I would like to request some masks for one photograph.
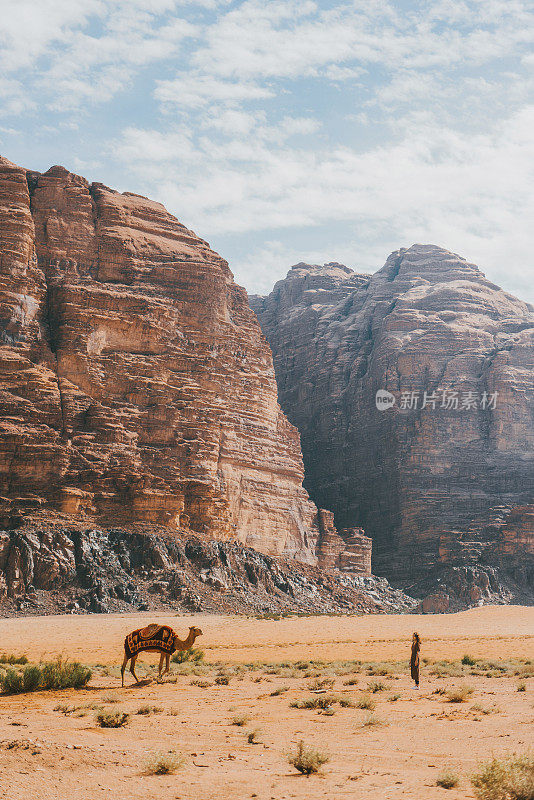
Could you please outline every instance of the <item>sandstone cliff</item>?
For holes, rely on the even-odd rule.
[[[2,158],[0,166],[0,524],[11,529],[32,518],[60,512],[65,525],[70,517],[104,525],[144,522],[235,540],[268,554],[282,554],[315,564],[320,533],[317,511],[302,486],[303,470],[298,433],[279,408],[271,354],[243,290],[234,283],[227,263],[159,204],[137,195],[114,191],[101,184],[92,184],[57,165],[44,174],[25,171]]]
[[[508,596],[534,597],[534,314],[529,306],[489,282],[478,268],[453,253],[434,246],[416,245],[393,253],[375,275],[359,275],[340,264],[295,265],[267,298],[254,297],[250,300],[272,349],[282,408],[300,431],[306,472],[305,486],[316,503],[335,512],[336,527],[363,526],[373,540],[373,571],[412,586],[414,592],[428,592],[437,586],[466,603],[478,602],[497,588],[487,565],[497,565],[515,587]],[[386,389],[386,404],[378,410],[375,393]]]

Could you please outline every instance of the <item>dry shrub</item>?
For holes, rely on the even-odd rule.
[[[230,680],[229,676],[222,675],[215,677],[215,684],[220,685],[228,685]]]
[[[439,775],[436,781],[436,785],[446,789],[450,789],[454,788],[458,785],[459,781],[459,777],[455,771],[448,767],[445,767]]]
[[[103,695],[100,698],[101,703],[112,704],[119,702],[119,697],[117,693],[111,692],[110,693]]]
[[[367,684],[367,688],[369,692],[375,693],[380,692],[385,690],[389,687],[381,681],[373,681]]]
[[[361,723],[362,727],[375,727],[385,725],[385,721],[377,717],[373,714],[367,714]]]
[[[272,692],[270,694],[271,697],[275,697],[280,695],[288,691],[290,687],[286,686],[283,686],[278,688]]]
[[[333,688],[335,680],[331,678],[326,678],[320,679],[318,678],[312,682],[308,686],[309,691],[320,691]]]
[[[474,692],[473,688],[469,686],[464,684],[450,689],[446,691],[447,701],[451,703],[458,703],[463,702]]]
[[[530,754],[514,755],[502,758],[494,758],[481,766],[480,770],[472,778],[472,783],[475,789],[475,793],[479,800],[534,800],[534,756]]]
[[[325,752],[318,750],[313,747],[306,746],[301,739],[294,754],[288,754],[288,763],[293,766],[301,773],[307,775],[316,773],[320,770],[321,766],[329,762],[330,758]]]
[[[357,708],[371,711],[375,710],[376,706],[376,702],[370,695],[364,694],[357,699],[355,704]]]
[[[305,709],[325,709],[330,708],[333,704],[337,702],[337,698],[332,695],[323,695],[325,696],[311,698],[303,700],[297,700],[290,703],[290,708]]]
[[[139,707],[136,712],[137,715],[142,715],[147,716],[151,715],[155,713],[163,713],[163,708],[158,706],[152,705],[147,704]]]
[[[237,714],[232,719],[231,724],[239,727],[243,727],[249,722],[250,718],[247,714]]]
[[[128,713],[118,711],[110,712],[103,710],[96,714],[96,721],[101,728],[117,728],[122,727],[128,723],[130,716]]]
[[[154,753],[145,763],[144,773],[150,775],[165,775],[172,774],[185,764],[186,758],[181,754],[171,751],[167,753]]]

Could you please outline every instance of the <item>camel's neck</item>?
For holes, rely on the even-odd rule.
[[[176,641],[177,649],[186,650],[192,647],[195,641],[195,635],[193,631],[190,631],[186,639],[182,641],[178,639]]]

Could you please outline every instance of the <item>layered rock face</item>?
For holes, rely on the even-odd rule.
[[[38,175],[0,159],[0,522],[13,529],[33,512],[45,518],[48,510],[102,524],[144,522],[237,540],[268,554],[284,554],[315,563],[320,532],[316,510],[302,486],[303,470],[298,434],[279,408],[271,354],[242,289],[235,285],[227,263],[159,204],[131,193],[122,194],[56,167]]]
[[[392,253],[383,268],[372,276],[358,275],[342,265],[295,265],[267,298],[250,298],[272,349],[282,408],[300,431],[306,472],[305,485],[316,503],[335,512],[336,527],[362,526],[373,539],[373,571],[410,585],[426,576],[439,583],[447,573],[451,591],[473,603],[498,589],[489,585],[489,572],[480,577],[480,564],[497,564],[528,593],[534,594],[533,524],[534,496],[534,316],[530,307],[488,281],[479,269],[453,253],[434,246],[418,245]],[[464,565],[479,565],[470,572],[458,573]]]

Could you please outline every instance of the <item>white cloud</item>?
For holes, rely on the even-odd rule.
[[[56,151],[67,141],[65,159],[81,170],[102,163],[102,181],[155,196],[202,235],[240,239],[256,256],[240,256],[243,266],[263,257],[271,270],[280,259],[346,260],[375,270],[388,250],[417,241],[434,241],[461,253],[518,285],[531,270],[528,231],[533,210],[530,183],[532,109],[527,105],[534,78],[529,47],[534,40],[530,0],[406,0],[334,0],[330,4],[305,0],[5,0],[0,19],[0,114],[32,118],[25,128],[28,141],[48,139],[52,164],[61,159]],[[315,240],[299,254],[290,241],[296,231],[301,245],[308,230]]]
[[[419,240],[439,243],[493,269],[495,279],[530,269],[530,250],[525,239],[534,211],[531,187],[534,176],[524,166],[534,163],[534,143],[530,134],[534,123],[534,107],[529,107],[489,132],[475,136],[435,127],[423,116],[415,127],[407,129],[401,141],[371,148],[361,153],[348,147],[308,151],[275,145],[268,141],[231,139],[221,143],[204,136],[195,144],[186,136],[187,147],[179,143],[184,134],[129,130],[123,141],[116,144],[115,151],[180,219],[208,237],[280,229],[316,227],[343,222],[357,225],[362,252],[353,256],[369,264],[369,252],[377,253],[377,240],[390,244],[392,248]],[[324,259],[339,258],[339,254],[324,254]]]
[[[274,93],[271,89],[260,86],[252,82],[227,81],[221,80],[214,76],[189,74],[185,73],[172,80],[157,81],[154,93],[155,98],[163,104],[196,108],[216,102],[231,105],[246,101],[263,99],[273,97]]]

